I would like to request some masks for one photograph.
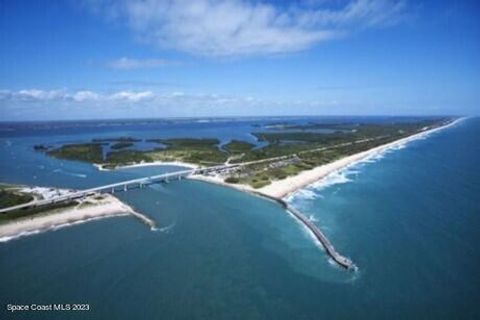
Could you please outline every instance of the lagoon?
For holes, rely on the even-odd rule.
[[[111,218],[45,233],[0,244],[1,300],[3,304],[90,303],[88,314],[68,313],[69,317],[99,319],[157,318],[202,319],[303,319],[334,318],[402,319],[409,318],[435,319],[474,318],[480,314],[475,302],[480,294],[479,272],[475,261],[480,261],[479,240],[480,215],[478,199],[480,177],[476,168],[480,160],[480,119],[473,118],[453,127],[337,173],[324,182],[305,189],[289,199],[290,203],[311,216],[341,252],[351,257],[360,268],[358,273],[347,273],[332,264],[313,242],[308,233],[277,204],[233,190],[197,181],[182,181],[116,194],[120,199],[156,220],[161,230],[153,232],[131,217]],[[178,169],[170,167],[150,167],[101,172],[87,164],[48,158],[30,148],[37,143],[75,141],[91,138],[129,135],[146,137],[159,132],[180,136],[187,133],[207,137],[214,134],[222,140],[249,136],[253,124],[270,119],[211,123],[185,122],[152,128],[140,123],[125,125],[79,125],[65,129],[66,124],[40,129],[36,126],[1,133],[0,174],[2,182],[33,184],[60,187],[83,188],[143,175]],[[65,313],[28,313],[31,319],[65,319]]]

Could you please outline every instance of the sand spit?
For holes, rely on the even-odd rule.
[[[17,219],[7,223],[0,224],[0,242],[3,242],[20,237],[57,229],[109,217],[132,215],[147,225],[154,231],[156,226],[154,221],[144,215],[134,211],[133,209],[113,196],[108,194],[102,194],[88,197],[80,201],[75,207],[71,207],[56,209],[35,215]]]

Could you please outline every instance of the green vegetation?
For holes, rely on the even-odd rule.
[[[223,149],[230,153],[231,154],[239,154],[248,152],[253,149],[254,146],[255,148],[255,145],[244,141],[236,140],[231,140],[231,141],[223,146]]]
[[[295,175],[302,171],[326,164],[344,157],[382,145],[419,132],[428,129],[444,124],[449,119],[432,119],[405,123],[373,124],[351,124],[351,128],[356,128],[349,131],[336,131],[332,133],[323,133],[303,131],[279,132],[258,132],[254,134],[259,140],[269,142],[268,146],[248,152],[240,159],[235,159],[231,162],[245,162],[277,157],[286,157],[275,161],[259,163],[242,167],[233,174],[238,178],[240,183],[246,183],[255,188],[259,188],[274,180],[278,180]],[[344,130],[349,124],[341,124]]]
[[[64,202],[42,206],[37,208],[33,207],[21,209],[0,214],[0,224],[9,222],[13,220],[29,216],[38,215],[44,214],[48,212],[49,214],[52,210],[56,210],[75,206],[77,204],[74,200],[70,202]]]
[[[70,202],[65,202],[41,206],[42,207],[30,207],[7,212],[0,214],[0,224],[12,221],[13,220],[29,216],[36,215],[40,215],[56,209],[64,208],[76,205],[75,200]],[[5,208],[17,205],[25,204],[34,200],[34,198],[31,194],[20,192],[16,186],[8,185],[0,185],[0,208]]]
[[[22,204],[27,203],[33,200],[34,198],[30,195],[22,193],[19,192],[14,189],[11,189],[3,188],[1,189],[0,190],[0,208],[5,208]]]
[[[183,139],[151,139],[146,141],[151,142],[157,142],[166,145],[166,149],[159,149],[152,151],[143,152],[149,155],[153,160],[160,161],[180,161],[205,165],[212,165],[224,163],[227,160],[228,154],[219,150],[218,145],[221,142],[217,139],[202,139],[187,138]]]
[[[171,139],[150,139],[146,142],[154,142],[161,143],[170,147],[171,148],[195,148],[193,149],[202,148],[206,148],[218,145],[221,142],[217,139],[201,138],[198,139],[194,138],[175,138]]]
[[[346,156],[373,148],[380,145],[432,128],[439,126],[450,120],[446,118],[435,118],[405,122],[379,123],[308,123],[304,125],[284,124],[278,126],[288,127],[289,131],[270,131],[253,133],[259,141],[268,142],[267,146],[255,149],[253,144],[238,140],[233,140],[226,144],[220,149],[218,139],[196,138],[150,139],[146,141],[161,144],[166,147],[148,151],[130,150],[120,150],[131,146],[136,139],[127,137],[111,139],[95,139],[95,143],[86,144],[66,145],[59,148],[47,151],[47,154],[60,158],[98,163],[103,162],[102,155],[102,145],[98,142],[115,141],[106,157],[105,162],[106,167],[112,168],[116,166],[142,162],[163,161],[180,161],[208,166],[225,163],[229,159],[230,163],[242,163],[275,158],[276,159],[244,165],[229,173],[224,180],[229,183],[246,183],[257,189],[266,185],[273,181],[295,175],[304,170],[328,163]],[[331,129],[333,132],[323,132],[308,131],[312,129]]]
[[[230,176],[230,177],[225,178],[224,181],[227,183],[239,183],[240,181],[240,179],[239,178]]]
[[[309,130],[326,129],[336,131],[353,130],[356,128],[357,124],[353,123],[346,123],[348,122],[342,123],[318,123],[310,122],[310,123],[303,125],[296,125],[294,124],[285,126],[284,128],[286,129],[293,130]]]
[[[130,147],[134,145],[134,143],[130,142],[118,142],[111,145],[110,148],[116,150],[122,149]]]
[[[93,163],[101,163],[103,160],[102,149],[102,145],[99,143],[87,143],[83,144],[67,144],[55,149],[47,151],[48,155],[56,158],[70,160],[74,160]]]
[[[144,162],[152,162],[153,158],[149,154],[145,152],[133,150],[124,150],[120,151],[114,152],[109,152],[106,157],[106,162],[110,167],[114,167],[120,165],[124,165],[137,163]]]
[[[47,151],[50,147],[43,145],[34,145],[34,147],[33,147],[35,151]]]
[[[101,143],[110,142],[139,142],[143,140],[135,138],[129,137],[118,137],[116,138],[100,138],[92,139],[92,142],[103,142]]]
[[[267,175],[263,174],[255,174],[249,182],[249,183],[253,188],[257,189],[265,186],[271,183],[270,179]]]

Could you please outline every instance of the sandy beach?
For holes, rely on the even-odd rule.
[[[198,180],[216,184],[236,189],[245,192],[254,193],[258,195],[264,195],[270,198],[283,199],[299,190],[324,178],[330,174],[373,156],[380,154],[388,150],[405,144],[411,141],[422,138],[437,131],[445,129],[456,124],[465,118],[461,118],[443,126],[421,132],[408,137],[391,142],[341,159],[313,169],[300,172],[298,175],[285,178],[281,180],[272,181],[272,183],[262,188],[256,189],[244,184],[238,184],[226,183],[220,175],[212,176],[194,175],[188,177],[191,179]]]
[[[0,243],[11,239],[69,226],[77,224],[109,217],[129,215],[133,215],[149,226],[153,229],[156,227],[154,221],[143,215],[136,212],[130,207],[111,195],[103,194],[101,200],[91,200],[94,198],[87,198],[75,207],[71,208],[57,209],[33,216],[18,219],[11,222],[0,225]]]
[[[238,184],[228,183],[224,182],[224,181],[223,177],[217,175],[217,176],[192,175],[191,175],[187,179],[197,180],[220,185],[232,188],[241,191],[246,192],[250,192],[248,193],[254,192],[258,193],[258,190],[248,185],[244,184]]]
[[[456,124],[464,119],[463,117],[443,126],[421,132],[408,137],[391,142],[353,155],[345,157],[325,165],[317,167],[313,169],[300,172],[298,175],[286,178],[286,179],[274,181],[270,184],[255,191],[276,198],[284,198],[293,193],[324,178],[332,173],[345,168],[365,159],[382,153],[388,150],[405,144],[411,141],[422,138],[437,131],[445,129]]]
[[[405,144],[409,142],[426,136],[437,131],[447,128],[456,124],[465,118],[459,118],[443,126],[424,131],[359,153],[352,155],[313,169],[300,172],[298,175],[285,178],[285,179],[273,181],[268,185],[262,188],[256,189],[244,184],[238,184],[226,183],[221,175],[210,176],[198,175],[193,175],[189,176],[190,179],[199,180],[233,188],[245,192],[260,194],[279,199],[284,198],[297,191],[324,178],[332,173],[345,168],[365,159],[382,153],[388,150]],[[119,169],[134,168],[150,166],[180,166],[190,168],[198,168],[199,166],[194,164],[177,161],[168,162],[154,161],[116,167],[115,169]],[[112,170],[103,168],[104,165],[94,164],[100,170]]]
[[[154,221],[141,213],[136,212],[130,207],[111,195],[105,193],[102,200],[93,200],[92,196],[82,201],[91,203],[88,205],[78,205],[73,208],[58,209],[31,217],[22,218],[0,226],[0,241],[7,241],[13,238],[59,228],[103,218],[124,215],[131,215],[137,218],[155,231],[156,226]],[[332,173],[345,168],[365,159],[382,153],[389,149],[403,145],[409,142],[426,136],[432,133],[454,125],[464,119],[460,118],[444,126],[421,132],[417,134],[346,157],[325,165],[301,172],[298,175],[275,181],[268,185],[259,189],[254,189],[248,185],[225,183],[221,175],[211,176],[193,175],[188,178],[224,186],[257,195],[263,195],[269,198],[282,199],[295,192],[326,177]],[[118,167],[116,169],[169,165],[181,166],[191,168],[197,168],[197,165],[177,161],[171,162],[157,162],[141,163]],[[59,193],[57,189],[39,188],[30,190],[44,194]],[[99,165],[95,166],[100,170],[108,170]]]
[[[108,171],[122,169],[135,168],[153,166],[179,166],[194,169],[199,167],[199,166],[195,164],[178,161],[170,161],[166,162],[160,161],[154,161],[152,162],[143,162],[135,164],[128,165],[118,166],[112,169],[110,169],[104,168],[104,164],[93,164],[98,170],[103,171]]]

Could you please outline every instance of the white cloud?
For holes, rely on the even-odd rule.
[[[78,91],[72,95],[73,100],[79,102],[88,101],[92,101],[99,100],[100,96],[100,95],[94,92],[90,91]]]
[[[64,90],[51,90],[29,89],[23,89],[18,91],[4,90],[0,90],[0,102],[6,102],[7,101],[19,103],[19,102],[30,103],[57,102],[61,101],[77,103],[84,103],[102,101],[129,102],[138,102],[154,98],[156,96],[150,91],[121,91],[108,94],[99,93],[87,90],[72,92],[68,92]]]
[[[112,69],[125,70],[137,69],[148,68],[156,68],[169,65],[176,64],[175,62],[162,59],[136,59],[124,57],[111,61],[106,65]]]
[[[221,112],[223,108],[231,108],[240,110],[244,108],[252,107],[252,108],[264,106],[293,106],[297,105],[316,106],[325,102],[313,101],[279,101],[259,99],[251,96],[234,96],[218,94],[194,94],[176,91],[165,93],[155,93],[151,91],[122,91],[107,93],[102,93],[86,90],[71,92],[64,90],[55,90],[26,89],[18,91],[4,90],[0,90],[0,106],[13,107],[32,105],[33,106],[43,106],[49,108],[54,108],[57,106],[67,107],[86,106],[97,106],[108,107],[113,110],[117,107],[121,107],[127,105],[134,107],[138,106],[138,111],[144,107],[164,107],[182,109],[194,109],[194,108],[210,110],[216,112]]]
[[[72,92],[65,90],[53,90],[26,89],[18,91],[6,90],[0,90],[0,114],[4,120],[25,117],[33,119],[92,118],[113,118],[117,117],[128,118],[146,117],[202,116],[260,115],[283,114],[292,114],[292,110],[297,114],[316,114],[321,109],[328,112],[329,108],[335,108],[340,102],[327,100],[283,100],[265,99],[249,96],[236,96],[220,94],[196,94],[174,91],[162,93],[147,91],[121,91],[104,93],[86,90]]]
[[[311,2],[308,6],[299,3],[288,6],[258,1],[236,0],[121,0],[117,1],[97,0],[86,0],[96,12],[102,14],[110,20],[124,21],[141,40],[162,48],[173,49],[196,54],[215,56],[234,56],[285,53],[303,50],[323,41],[338,37],[354,30],[397,23],[402,16],[405,6],[404,0],[349,0],[341,7],[332,5],[330,1]],[[138,65],[134,60],[130,61],[126,60],[125,65]]]
[[[153,98],[154,98],[154,94],[150,91],[135,92],[131,91],[121,91],[108,96],[108,99],[119,101],[123,101],[138,102],[145,100],[149,100]]]
[[[50,90],[44,91],[46,90],[32,89],[27,89],[25,90],[21,90],[13,93],[14,98],[17,99],[25,101],[41,100],[44,101],[57,99],[61,99],[65,98],[65,92],[62,90]]]

